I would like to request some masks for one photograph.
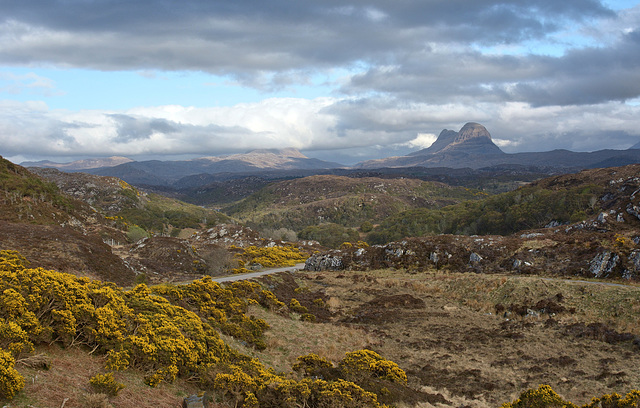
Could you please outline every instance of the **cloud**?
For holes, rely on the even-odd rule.
[[[606,148],[625,149],[640,141],[637,119],[640,115],[640,107],[613,102],[585,107],[572,106],[534,107],[524,103],[486,103],[472,107],[462,104],[401,104],[389,99],[356,99],[320,98],[312,100],[291,98],[270,98],[257,103],[236,105],[230,107],[198,108],[173,105],[130,109],[122,112],[93,110],[74,112],[48,109],[43,103],[0,102],[0,133],[3,138],[0,154],[7,157],[76,157],[120,155],[129,157],[175,155],[208,156],[244,152],[258,148],[278,148],[295,147],[314,157],[346,163],[392,155],[401,155],[430,146],[442,129],[459,130],[468,120],[482,123],[489,131],[496,142],[507,152],[564,149],[588,151]]]
[[[117,143],[125,143],[133,141],[149,139],[155,134],[171,134],[177,132],[177,128],[168,121],[161,119],[137,118],[132,116],[121,114],[107,114],[115,123],[117,135],[112,140]]]
[[[612,12],[594,0],[553,1],[545,0],[530,3],[514,1],[478,0],[471,2],[459,0],[413,1],[399,3],[386,1],[356,2],[349,6],[337,6],[332,2],[310,1],[294,3],[282,0],[270,1],[268,7],[256,1],[233,2],[190,1],[178,7],[169,2],[154,0],[144,2],[29,1],[9,0],[3,3],[3,18],[0,22],[0,61],[13,64],[51,63],[66,66],[106,70],[195,70],[247,78],[256,74],[305,72],[337,66],[352,66],[363,61],[369,64],[401,60],[403,55],[427,50],[425,43],[449,45],[459,43],[499,44],[544,38],[567,23],[614,16]]]
[[[405,143],[406,146],[413,149],[424,149],[430,147],[437,139],[437,135],[431,133],[425,134],[427,133],[419,133],[416,138]]]
[[[50,109],[42,103],[0,102],[0,134],[3,140],[0,153],[16,157],[28,153],[61,157],[96,155],[213,155],[254,149],[292,147],[330,156],[342,148],[342,157],[374,156],[423,148],[444,128],[457,130],[469,120],[484,124],[505,151],[527,150],[625,148],[637,143],[640,133],[637,124],[640,107],[628,101],[640,98],[640,5],[616,13],[597,0],[540,0],[532,3],[514,0],[355,1],[348,3],[312,0],[297,2],[274,0],[268,4],[255,0],[233,2],[188,0],[176,7],[174,3],[157,0],[124,2],[67,0],[5,0],[0,18],[0,64],[11,66],[78,68],[99,71],[133,71],[149,77],[168,71],[206,72],[267,93],[285,90],[297,85],[310,87],[319,76],[326,77],[327,97],[309,99],[266,96],[259,102],[218,107],[152,106],[127,109],[69,111]],[[34,73],[20,76],[0,72],[0,91],[44,95],[56,92],[56,83]]]
[[[48,78],[36,74],[32,72],[26,74],[18,75],[11,72],[0,72],[0,92],[4,92],[15,95],[26,93],[44,96],[58,95],[62,93],[56,90],[54,81]]]

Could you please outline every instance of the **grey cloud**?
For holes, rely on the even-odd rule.
[[[224,141],[237,141],[243,137],[255,136],[256,132],[240,126],[220,126],[215,124],[199,125],[187,124],[151,117],[141,117],[123,114],[108,114],[107,116],[115,122],[117,135],[111,141],[125,145],[129,143],[150,139],[152,135],[157,134],[164,136],[165,142],[159,144],[153,149],[159,153],[165,153],[182,154],[194,154],[205,151],[214,150],[219,152],[236,151],[235,145],[226,146]],[[177,141],[177,145],[166,142],[172,140]]]
[[[515,87],[511,95],[512,99],[530,102],[533,106],[552,105],[594,104],[609,101],[623,101],[635,98],[640,95],[640,31],[633,31],[626,35],[622,39],[615,47],[605,48],[589,48],[571,51],[563,57],[547,61],[548,65],[548,74],[530,81],[524,81]]]
[[[348,7],[336,0],[295,2],[274,0],[267,7],[256,1],[231,2],[189,1],[178,3],[156,0],[147,2],[83,1],[25,1],[9,0],[0,5],[0,39],[6,38],[0,51],[0,62],[16,64],[49,63],[105,70],[196,70],[231,76],[244,85],[267,91],[286,89],[290,85],[305,84],[314,73],[336,67],[350,68],[367,67],[365,72],[355,76],[340,91],[354,95],[372,92],[386,93],[393,97],[432,103],[465,99],[473,101],[525,101],[534,105],[595,103],[608,100],[623,100],[640,95],[636,79],[638,47],[633,33],[611,48],[575,50],[560,58],[529,55],[519,57],[488,55],[472,50],[471,45],[491,46],[545,38],[565,25],[600,18],[615,18],[614,13],[596,0],[542,0],[534,2],[515,0],[447,0],[395,2],[378,0],[352,2]],[[146,130],[123,129],[124,137],[144,137]],[[602,79],[600,87],[594,84],[594,79]]]
[[[525,2],[513,0],[481,0],[473,1],[451,0],[398,2],[384,1],[352,2],[354,12],[338,13],[345,3],[336,1],[315,1],[295,2],[280,0],[270,1],[267,8],[263,2],[188,1],[177,3],[158,0],[143,2],[87,1],[30,1],[10,0],[2,2],[3,34],[12,37],[14,46],[5,46],[0,53],[0,61],[19,63],[47,62],[102,69],[132,69],[203,70],[208,72],[238,75],[263,71],[290,72],[353,64],[363,60],[371,63],[397,59],[405,53],[423,49],[426,42],[474,42],[486,44],[505,43],[543,37],[559,28],[552,21],[578,21],[588,18],[611,16],[611,12],[596,1],[590,0]],[[39,30],[48,30],[62,34],[37,36]],[[379,19],[367,18],[372,9],[383,16]]]
[[[109,114],[111,115],[106,115],[116,122],[117,134],[118,134],[114,141],[118,143],[126,143],[133,140],[137,140],[148,139],[155,133],[171,134],[177,131],[176,127],[168,121],[161,119],[138,118],[122,114]]]
[[[355,95],[374,89],[407,100],[432,103],[443,103],[449,101],[468,101],[472,103],[510,101],[526,102],[534,106],[557,105],[579,105],[628,100],[640,96],[640,31],[631,31],[609,47],[594,47],[572,50],[558,57],[532,55],[518,56],[506,56],[486,55],[476,51],[417,53],[406,57],[402,63],[391,67],[373,66],[366,72],[352,77],[350,82],[343,87],[343,92]]]

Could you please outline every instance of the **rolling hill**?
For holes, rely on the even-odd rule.
[[[441,183],[402,178],[394,179],[385,179],[369,177],[357,178],[325,175],[308,177],[274,183],[237,203],[224,208],[224,212],[249,225],[259,228],[287,228],[298,231],[308,226],[324,223],[335,223],[348,227],[358,227],[365,221],[376,222],[398,212],[412,208],[436,208],[470,199],[479,199],[486,194],[460,187],[452,187]]]

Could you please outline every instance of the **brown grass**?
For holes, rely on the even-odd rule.
[[[77,348],[63,349],[57,346],[38,347],[38,352],[46,355],[51,363],[50,370],[35,369],[20,365],[15,366],[25,379],[25,386],[13,401],[11,406],[23,407],[30,406],[41,408],[59,408],[66,399],[65,408],[87,408],[87,397],[94,403],[101,397],[89,396],[93,393],[89,384],[89,379],[96,374],[105,372],[103,368],[104,362],[102,357],[89,355],[89,351]],[[191,385],[179,380],[173,384],[162,384],[156,388],[147,387],[143,382],[143,373],[132,369],[122,372],[115,373],[116,380],[126,385],[116,397],[108,398],[108,403],[115,407],[122,408],[148,408],[165,407],[170,408],[181,407],[183,398],[198,391]]]
[[[640,362],[636,347],[629,341],[612,345],[596,338],[573,336],[563,329],[576,321],[585,324],[600,322],[619,332],[630,332],[640,336],[640,287],[633,285],[622,287],[527,276],[512,276],[443,272],[435,271],[416,273],[399,270],[375,270],[366,272],[353,271],[314,273],[305,283],[312,290],[323,290],[329,299],[335,322],[348,322],[353,329],[364,329],[371,333],[370,347],[385,357],[394,361],[408,372],[410,386],[432,393],[440,393],[448,402],[445,406],[492,407],[513,400],[523,391],[543,383],[549,384],[565,398],[579,404],[586,403],[593,397],[612,392],[625,393],[640,386],[640,375],[635,368]],[[527,304],[532,305],[540,300],[554,297],[559,293],[563,294],[561,303],[566,309],[575,308],[575,312],[566,311],[559,314],[522,317],[513,313],[507,317],[495,312],[495,305]],[[394,305],[384,310],[375,310],[378,299],[392,297],[419,298],[425,302],[425,308],[412,308]],[[425,403],[419,407],[432,407]]]
[[[269,367],[271,367],[280,372],[289,372],[299,356],[314,353],[335,362],[341,360],[347,352],[367,348],[374,341],[374,337],[359,329],[346,326],[327,323],[313,323],[299,320],[299,315],[293,314],[289,317],[281,316],[258,307],[254,306],[250,310],[250,314],[267,321],[271,328],[265,333],[267,349],[261,352],[244,346],[228,336],[223,336],[224,340],[234,348],[253,357],[257,358]]]

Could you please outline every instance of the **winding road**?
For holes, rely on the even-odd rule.
[[[250,273],[242,274],[238,274],[220,277],[212,277],[212,281],[218,282],[219,283],[228,282],[251,279],[257,277],[282,272],[291,271],[295,271],[303,269],[305,264],[303,263],[299,263],[295,265],[290,267],[286,267],[270,268]]]

